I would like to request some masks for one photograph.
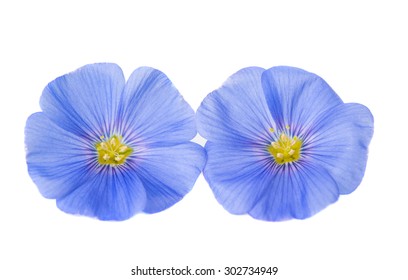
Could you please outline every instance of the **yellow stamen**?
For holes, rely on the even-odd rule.
[[[109,154],[105,153],[102,158],[106,161],[108,161],[110,158]]]
[[[114,135],[103,142],[98,142],[95,146],[98,153],[98,163],[104,165],[108,165],[115,166],[119,165],[124,164],[127,158],[133,151],[133,149],[126,145],[122,143],[122,137]],[[102,141],[104,138],[102,135],[100,138]]]
[[[276,163],[281,164],[298,161],[300,157],[300,152],[302,145],[302,141],[296,136],[292,138],[288,136],[283,132],[278,139],[270,144],[267,148],[269,152],[274,158]]]

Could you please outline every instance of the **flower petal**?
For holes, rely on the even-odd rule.
[[[25,130],[26,157],[29,174],[43,196],[49,198],[58,198],[63,196],[75,189],[84,179],[84,166],[88,165],[94,156],[90,150],[89,143],[81,138],[69,132],[62,129],[46,117],[44,113],[35,113],[28,118]]]
[[[113,167],[107,166],[100,170],[94,169],[87,170],[87,180],[73,191],[65,196],[57,200],[57,206],[63,211],[72,214],[84,215],[97,218],[101,220],[125,220],[131,217],[135,214],[142,211],[145,206],[146,200],[146,195],[142,183],[134,172],[127,168]]]
[[[196,129],[194,116],[194,112],[190,106],[182,97],[165,74],[155,69],[148,67],[141,67],[134,71],[126,84],[124,92],[124,101],[125,107],[120,113],[120,129],[123,133],[123,136],[148,144],[164,142],[171,143],[178,143],[192,139],[196,134]]]
[[[30,175],[44,197],[57,199],[57,204],[63,211],[74,214],[80,214],[98,218],[104,220],[125,220],[144,208],[146,198],[142,184],[134,173],[118,168],[113,169],[109,167],[101,168],[95,168],[96,155],[92,143],[58,127],[55,123],[51,121],[42,113],[35,113],[28,118],[25,131],[26,135],[27,162]]]
[[[333,109],[329,112],[321,116],[307,133],[305,141],[305,158],[322,163],[337,183],[341,194],[348,194],[355,190],[360,183],[364,175],[368,154],[368,146],[371,140],[373,133],[373,117],[371,113],[365,106],[358,104],[343,104]]]
[[[270,221],[279,221],[293,218],[300,219],[305,219],[315,214],[337,200],[339,195],[336,183],[327,171],[320,166],[312,163],[306,164],[302,164],[286,166],[282,168],[276,168],[272,177],[271,183],[262,195],[254,208],[249,213],[253,218]]]
[[[250,143],[258,141],[265,142],[269,141],[269,129],[275,126],[266,104],[260,79],[264,69],[257,67],[245,68],[232,75],[219,89],[209,94],[203,101],[197,111],[197,125],[200,135],[210,141],[219,143],[223,142],[228,143],[235,143],[239,142],[246,143]]]
[[[201,172],[204,166],[206,158],[205,152],[203,148],[197,144],[191,142],[168,147],[159,147],[148,149],[137,154],[136,159],[132,159],[132,164],[143,184],[146,191],[147,200],[144,212],[149,213],[153,213],[161,211],[171,206],[183,198],[192,188],[197,178]]]
[[[219,203],[229,212],[235,214],[245,214],[253,207],[269,184],[271,175],[268,169],[270,165],[270,158],[256,146],[249,145],[245,146],[217,144],[208,141],[205,147],[207,152],[208,159],[203,173]]]
[[[321,114],[329,110],[339,104],[343,103],[339,97],[323,79],[316,75],[300,69],[292,67],[281,66],[271,68],[265,71],[262,76],[262,84],[265,94],[266,100],[272,116],[278,125],[278,130],[283,130],[288,124],[295,133],[300,129],[299,125],[305,125],[310,123]]]
[[[99,64],[93,64],[84,66],[73,72],[60,77],[49,83],[43,92],[40,102],[41,107],[45,115],[59,126],[64,129],[82,137],[86,137],[90,135],[98,137],[110,133],[112,130],[116,112],[125,83],[124,77],[121,68],[115,64],[101,63]]]

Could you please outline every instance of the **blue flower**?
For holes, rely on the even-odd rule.
[[[361,104],[345,104],[323,79],[316,75],[297,68],[287,67],[275,67],[267,70],[255,67],[240,70],[229,78],[222,87],[208,95],[201,104],[197,112],[198,132],[207,139],[206,148],[208,159],[203,172],[217,200],[225,209],[234,214],[248,214],[257,219],[272,221],[286,220],[291,218],[302,219],[310,217],[338,199],[340,194],[349,194],[355,190],[362,180],[367,162],[368,146],[373,134],[373,118],[369,110]]]
[[[194,111],[184,100],[168,78],[160,71],[147,67],[137,68],[126,83],[121,68],[114,64],[91,64],[51,81],[44,90],[40,102],[42,112],[35,113],[28,118],[25,131],[26,157],[29,174],[43,196],[47,198],[55,199],[59,208],[68,213],[90,216],[103,220],[126,220],[138,212],[153,213],[161,211],[171,206],[180,200],[191,190],[205,163],[205,152],[202,147],[189,141],[196,135]]]

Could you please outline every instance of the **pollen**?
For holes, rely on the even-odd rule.
[[[98,155],[97,159],[99,164],[104,165],[116,166],[124,164],[129,155],[132,155],[133,149],[128,146],[122,143],[122,137],[120,136],[114,135],[104,141],[105,137],[101,136],[100,138],[103,142],[98,142],[95,146]]]
[[[274,157],[276,164],[283,164],[292,162],[296,162],[300,158],[300,154],[302,145],[302,141],[297,137],[293,137],[288,136],[284,133],[281,133],[279,137],[276,141],[271,142],[271,143],[267,148],[268,152]]]

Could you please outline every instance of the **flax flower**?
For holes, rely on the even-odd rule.
[[[217,200],[225,209],[234,214],[248,214],[257,219],[272,221],[277,221],[295,218],[300,219],[310,217],[338,199],[339,195],[352,193],[362,181],[367,161],[368,146],[373,134],[373,118],[370,112],[365,106],[358,104],[345,104],[324,80],[318,76],[300,69],[289,67],[275,67],[267,70],[255,67],[249,67],[241,70],[230,77],[221,88],[211,93],[205,98],[197,112],[198,131],[207,140],[206,147],[208,161],[203,172]]]
[[[189,141],[196,135],[196,130],[193,110],[184,100],[168,78],[160,71],[147,67],[137,68],[126,83],[121,69],[116,65],[107,63],[87,65],[73,72],[58,78],[47,85],[43,92],[40,102],[42,112],[35,113],[28,118],[25,131],[26,157],[29,174],[43,196],[47,198],[56,199],[57,207],[68,213],[90,216],[103,220],[126,220],[138,212],[153,213],[161,211],[171,206],[183,198],[191,189],[205,163],[205,153],[201,146]]]

